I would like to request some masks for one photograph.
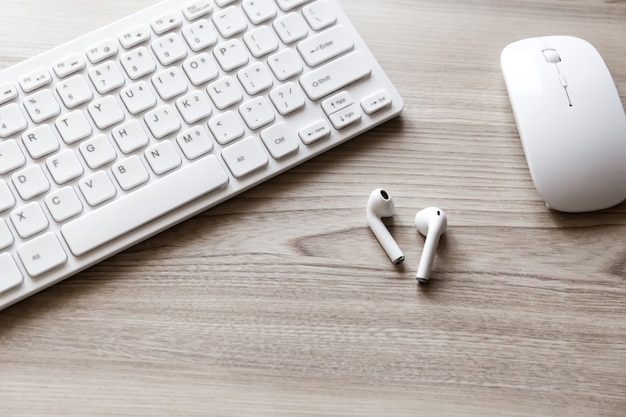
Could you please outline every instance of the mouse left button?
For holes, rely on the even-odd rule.
[[[546,49],[542,51],[545,58],[547,62],[552,63],[556,63],[561,62],[560,56],[556,50],[554,49]]]

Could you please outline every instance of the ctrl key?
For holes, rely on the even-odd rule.
[[[55,234],[51,233],[46,233],[20,246],[17,251],[20,258],[26,270],[31,277],[36,277],[54,268],[64,264],[67,260],[67,256]]]
[[[12,257],[9,253],[0,254],[0,293],[8,290],[22,283],[23,278],[15,262]]]

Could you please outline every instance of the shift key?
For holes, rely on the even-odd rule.
[[[317,100],[352,83],[370,75],[371,68],[368,62],[359,51],[355,51],[310,72],[303,75],[300,79],[300,83],[307,95],[312,100]]]

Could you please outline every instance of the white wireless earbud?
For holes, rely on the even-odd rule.
[[[380,188],[373,191],[370,195],[367,206],[366,212],[368,225],[391,260],[395,265],[403,262],[405,258],[404,254],[395,241],[383,223],[381,218],[393,216],[395,207],[394,204],[386,190]]]
[[[417,272],[417,280],[421,282],[428,281],[440,237],[446,230],[447,224],[447,218],[445,212],[435,207],[430,207],[422,210],[417,213],[415,219],[415,224],[419,232],[426,237],[424,248]]]

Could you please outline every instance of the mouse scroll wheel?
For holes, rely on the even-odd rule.
[[[547,62],[552,63],[556,63],[561,62],[560,56],[559,55],[557,51],[553,49],[546,49],[542,51],[545,58]]]

